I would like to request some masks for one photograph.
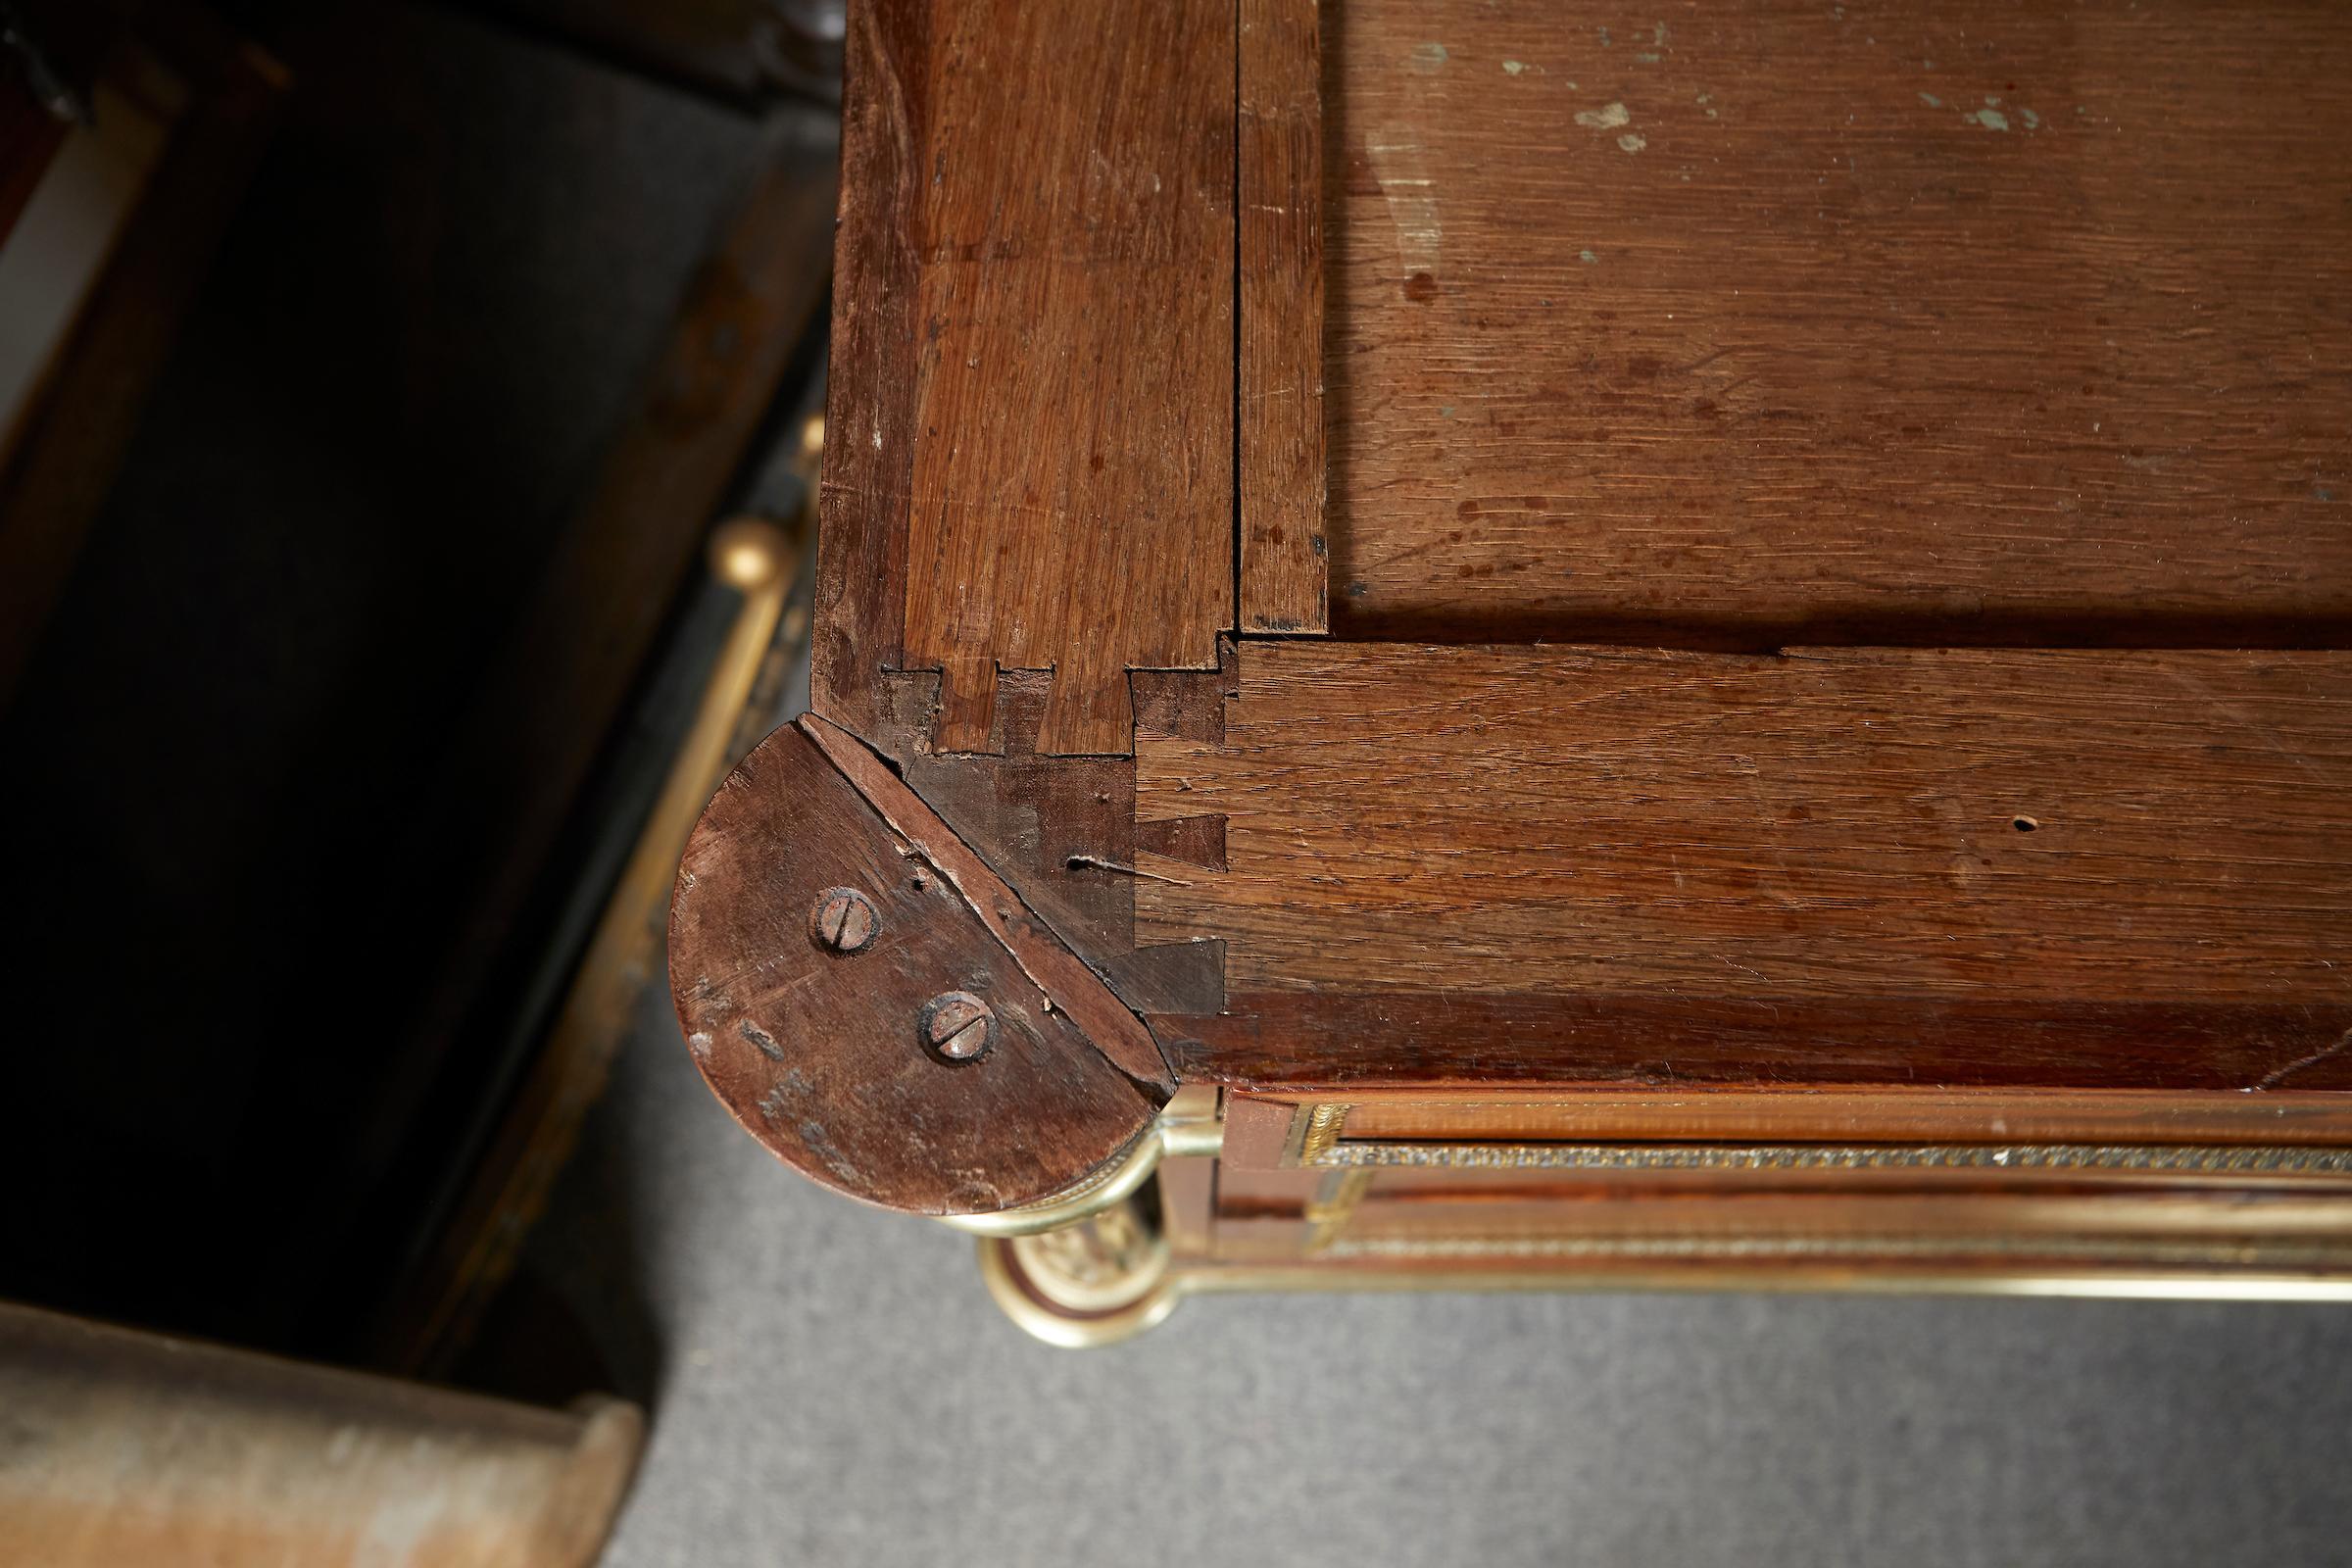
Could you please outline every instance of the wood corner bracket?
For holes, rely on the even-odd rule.
[[[1174,1076],[1143,1022],[883,760],[849,732],[811,714],[771,734],[724,782],[698,824],[680,867],[671,911],[670,973],[680,1022],[698,1068],[730,1113],[771,1152],[825,1186],[893,1209],[937,1215],[989,1213],[1035,1203],[1083,1181],[1129,1151],[1174,1089]]]
[[[843,728],[810,712],[795,721],[884,821],[955,888],[981,923],[1056,1008],[1074,1020],[1096,1049],[1130,1077],[1166,1095],[1174,1089],[1173,1075],[1146,1027],[1087,966],[879,756]]]

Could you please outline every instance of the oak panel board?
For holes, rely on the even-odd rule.
[[[2352,26],[2325,0],[1806,3],[1630,9],[1596,0],[1448,5],[1354,0],[1325,10],[1326,357],[1333,629],[1341,635],[1441,641],[1565,639],[1766,651],[1792,642],[2296,647],[2340,644],[2352,620]]]
[[[1230,4],[1185,0],[1110,12],[1089,0],[1005,4],[875,0],[853,23],[836,352],[842,375],[829,416],[828,549],[820,565],[817,710],[857,729],[872,727],[882,668],[939,669],[938,749],[977,753],[989,745],[999,668],[1055,671],[1038,749],[1049,754],[1124,754],[1129,744],[1128,669],[1216,666],[1216,635],[1234,624],[1233,509],[1235,18]]]
[[[1144,735],[1137,755],[1138,818],[1224,814],[1226,870],[1138,855],[1137,941],[1224,940],[1228,1001],[1222,1016],[1180,1020],[1179,1070],[1263,1083],[1530,1078],[2020,1082],[2323,1088],[2352,1023],[2352,656],[2338,654],[1833,649],[1762,657],[1559,647],[1439,647],[1246,642],[1221,743]]]
[[[1242,631],[1265,633],[1318,633],[1327,629],[1328,550],[1324,527],[1326,470],[1322,371],[1323,270],[1319,32],[1315,0],[1244,0],[1241,5],[1237,179],[1239,187],[1238,538]]]

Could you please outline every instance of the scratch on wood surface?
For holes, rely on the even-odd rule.
[[[1089,855],[1078,855],[1069,858],[1067,863],[1071,869],[1089,866],[1134,877],[1184,887],[1193,886],[1189,881]]]
[[[2264,1076],[2254,1087],[2257,1091],[2272,1089],[2293,1074],[2332,1058],[2352,1048],[2352,1030],[2347,1030],[2345,1034],[2325,1049],[2286,1064]]]
[[[2170,671],[2173,681],[2196,700],[2224,715],[2261,743],[2263,747],[2290,763],[2320,783],[2333,786],[2337,781],[2313,763],[2309,756],[2282,743],[2276,726],[2257,719],[2239,704],[2215,691],[2191,666],[2178,665]]]
[[[743,1038],[770,1059],[780,1062],[785,1059],[785,1054],[773,1037],[756,1023],[748,1018],[740,1022],[739,1031]]]

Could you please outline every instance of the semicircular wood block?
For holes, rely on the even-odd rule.
[[[786,1162],[835,1191],[895,1209],[934,1215],[1003,1211],[1056,1195],[1119,1155],[1145,1132],[1172,1087],[1166,1066],[1144,1025],[874,754],[846,732],[810,715],[772,734],[728,777],[705,811],[683,858],[670,915],[670,977],[681,1024],[699,1070],[738,1122]],[[958,991],[979,999],[996,1020],[986,1054],[961,1062],[928,1047],[923,1032],[929,1004]],[[811,914],[829,889],[862,893],[879,918],[871,940],[851,953],[827,945]]]

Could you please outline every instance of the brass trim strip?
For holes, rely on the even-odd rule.
[[[1764,1263],[1661,1260],[1653,1265],[1584,1271],[1530,1269],[1502,1260],[1443,1270],[1333,1265],[1327,1262],[1211,1264],[1179,1269],[1169,1281],[1182,1296],[1266,1292],[1338,1293],[1447,1292],[1617,1294],[1720,1292],[1896,1296],[1955,1296],[2263,1301],[2352,1301],[2352,1277],[2295,1272],[2231,1273],[2051,1266],[2014,1272],[1983,1272],[1929,1266],[1871,1273],[1845,1261],[1789,1259]]]
[[[1307,1204],[1302,1216],[1309,1228],[1303,1250],[1311,1254],[1328,1249],[1356,1209],[1378,1173],[1372,1168],[1353,1168],[1340,1176],[1328,1200]]]
[[[1050,1344],[1074,1348],[1102,1346],[1132,1338],[1164,1320],[1187,1295],[1251,1292],[1754,1292],[2287,1301],[2352,1301],[2352,1250],[2337,1248],[2322,1262],[2305,1260],[2311,1248],[2145,1246],[2081,1237],[2006,1250],[1997,1236],[1974,1252],[1949,1245],[1935,1250],[1902,1237],[1898,1256],[1885,1237],[1788,1238],[1777,1250],[1756,1238],[1675,1238],[1490,1240],[1480,1251],[1462,1244],[1415,1244],[1398,1241],[1344,1244],[1291,1262],[1177,1261],[1134,1303],[1102,1313],[1072,1313],[1036,1294],[1005,1239],[979,1240],[980,1270],[991,1296],[1021,1329]],[[1456,1261],[1456,1268],[1381,1267],[1383,1260],[1407,1264],[1417,1257]],[[1588,1269],[1528,1267],[1543,1258],[1612,1265]],[[1971,1267],[2007,1258],[2018,1260],[2015,1269]],[[1893,1263],[1881,1271],[1856,1266],[1877,1257]]]
[[[1330,1156],[1344,1130],[1344,1125],[1351,1106],[1341,1102],[1324,1102],[1313,1105],[1306,1113],[1304,1128],[1298,1151],[1298,1163],[1304,1167],[1336,1162]]]
[[[2352,1266],[2352,1242],[2260,1242],[2071,1236],[2035,1236],[1998,1233],[1976,1236],[1852,1235],[1701,1235],[1377,1238],[1336,1241],[1323,1250],[1326,1260],[1472,1258],[1743,1261],[2035,1258],[2131,1268],[2192,1268],[2231,1270],[2341,1270]]]
[[[1861,1145],[1537,1144],[1509,1145],[1382,1142],[1341,1143],[1334,1137],[1300,1163],[1319,1166],[1466,1169],[1545,1169],[1594,1171],[2016,1170],[2150,1172],[2167,1174],[2332,1176],[2352,1174],[2352,1149],[2310,1147],[2052,1144],[2033,1145]]]

